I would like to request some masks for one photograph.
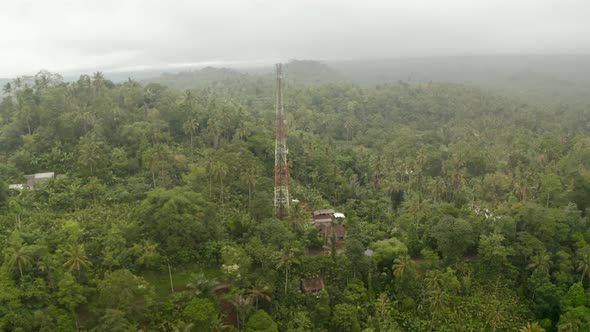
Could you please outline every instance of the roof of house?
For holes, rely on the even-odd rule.
[[[332,215],[334,215],[334,218],[340,218],[344,219],[345,217],[346,216],[342,213],[340,212],[336,212]]]
[[[39,173],[24,175],[25,178],[30,179],[30,178],[37,179],[45,179],[52,178],[55,176],[55,172],[42,172],[44,173]]]
[[[316,223],[327,222],[331,222],[333,218],[322,215],[318,215],[313,217],[313,222]]]
[[[333,209],[321,209],[319,210],[313,211],[313,214],[314,216],[319,215],[324,215],[328,214],[330,215],[335,213],[335,210]]]
[[[325,286],[322,278],[312,278],[314,279],[309,279],[303,280],[302,285],[303,283],[303,290],[307,293],[318,291],[324,288]]]
[[[36,179],[47,178],[51,178],[55,176],[55,173],[53,172],[46,172],[42,173],[38,173],[34,174],[34,176]]]

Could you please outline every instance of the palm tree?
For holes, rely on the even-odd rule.
[[[583,282],[583,280],[586,275],[590,275],[590,246],[585,246],[587,247],[582,248],[578,254],[577,267],[577,271],[582,273],[581,279]]]
[[[414,162],[416,173],[417,180],[418,190],[422,191],[422,175],[425,165],[426,165],[428,160],[428,156],[427,152],[423,146],[421,149],[417,151],[416,156],[416,158]]]
[[[196,101],[195,97],[191,91],[187,89],[187,90],[184,91],[180,105],[184,110],[185,111],[189,113],[192,113],[195,106]]]
[[[531,257],[531,263],[526,266],[530,269],[540,269],[541,271],[545,271],[548,272],[552,264],[551,257],[548,253],[544,252],[540,253]]]
[[[219,314],[213,318],[211,322],[211,331],[214,332],[222,332],[231,330],[232,326],[225,323],[225,320],[223,315]]]
[[[505,318],[504,313],[505,315],[505,311],[504,308],[500,305],[500,301],[496,300],[493,300],[490,306],[488,306],[486,316],[487,321],[491,323],[492,331],[493,332],[495,332],[499,323],[501,323]]]
[[[385,293],[381,293],[375,302],[375,314],[381,322],[385,321],[386,319],[390,318],[391,314],[391,302],[388,297],[389,296]]]
[[[464,167],[465,163],[460,155],[456,155],[452,157],[451,162],[452,171],[450,175],[451,178],[452,188],[455,194],[456,193],[462,190],[465,184],[466,172]]]
[[[245,140],[250,134],[250,130],[247,124],[242,123],[237,129],[236,132],[238,138],[242,140]]]
[[[439,200],[443,199],[445,195],[446,190],[446,186],[444,181],[439,175],[432,180],[430,184],[430,188],[433,194],[433,199],[435,203]]]
[[[212,196],[212,190],[213,174],[213,170],[215,163],[215,161],[212,155],[212,154],[207,151],[206,150],[202,157],[205,161],[207,174],[208,174],[208,184],[209,192],[208,197],[211,198]]]
[[[23,276],[23,269],[32,265],[32,255],[33,247],[24,245],[21,237],[19,232],[15,231],[11,236],[10,244],[5,250],[5,260],[9,267],[18,269],[20,274],[21,279]]]
[[[352,140],[352,132],[353,130],[356,126],[356,119],[352,117],[350,117],[346,119],[344,123],[344,126],[347,131],[347,139],[348,141]]]
[[[179,322],[177,324],[173,326],[173,332],[191,332],[193,328],[194,324],[193,323],[189,323]]]
[[[33,97],[29,90],[25,90],[21,92],[17,93],[16,99],[17,103],[16,114],[16,118],[22,123],[26,125],[28,133],[28,136],[32,134],[33,109],[34,102]]]
[[[429,272],[428,273],[424,280],[426,285],[427,291],[431,292],[435,292],[443,289],[444,277],[442,272],[436,269]]]
[[[70,185],[68,185],[67,189],[72,195],[72,199],[74,210],[74,212],[78,210],[79,192],[81,188],[80,180],[79,179],[75,179]]]
[[[414,223],[417,224],[431,213],[431,204],[426,200],[417,194],[413,194],[408,197],[402,204],[402,206],[410,215],[414,216]]]
[[[429,292],[429,297],[431,316],[430,332],[432,332],[434,328],[434,324],[437,318],[444,310],[447,304],[447,300],[444,291],[441,289],[436,289]]]
[[[538,322],[535,322],[531,324],[531,322],[528,322],[526,325],[519,329],[519,332],[545,332],[546,330],[540,326]]]
[[[290,271],[292,266],[300,264],[300,261],[298,257],[298,250],[295,248],[286,248],[278,255],[277,259],[276,268],[285,270],[285,294],[287,293],[288,287],[288,280]]]
[[[207,132],[210,137],[211,137],[214,148],[218,149],[219,145],[219,141],[223,133],[223,129],[222,124],[218,120],[214,118],[210,118],[207,123]]]
[[[238,290],[229,300],[229,301],[236,310],[236,316],[238,324],[238,329],[240,329],[244,324],[247,314],[251,307],[251,299],[242,295]]]
[[[514,176],[515,180],[514,181],[514,192],[515,196],[519,198],[519,200],[524,202],[527,201],[527,198],[529,194],[529,187],[527,179],[527,175],[519,171],[518,170]]]
[[[211,171],[214,177],[218,178],[220,181],[220,200],[222,203],[224,199],[223,180],[226,175],[227,175],[229,170],[227,165],[223,162],[215,162],[212,166]]]
[[[406,254],[404,254],[394,260],[393,269],[393,275],[397,278],[403,278],[404,275],[413,268],[413,261],[412,261],[410,256]]]
[[[11,213],[15,215],[16,227],[17,229],[21,229],[22,226],[20,217],[22,212],[22,208],[21,207],[16,200],[11,200],[8,205],[8,208]]]
[[[98,95],[98,93],[105,85],[105,78],[103,73],[99,71],[98,71],[94,73],[92,79],[92,84],[93,86]]]
[[[557,325],[558,329],[559,332],[575,332],[580,331],[580,326],[582,322],[579,319],[572,315],[568,315],[566,314],[561,316],[559,324]]]
[[[184,122],[183,126],[183,130],[185,134],[189,135],[190,139],[191,155],[193,154],[193,135],[195,134],[199,127],[199,123],[196,118],[191,118]]]
[[[241,174],[240,178],[242,182],[248,185],[248,206],[250,209],[251,203],[251,197],[252,193],[255,188],[257,181],[256,168],[254,167],[250,167],[242,174]]]
[[[10,82],[8,82],[3,86],[3,90],[4,94],[9,95],[10,95],[12,91],[12,87]]]
[[[385,174],[385,170],[387,162],[380,153],[376,155],[371,156],[369,160],[369,169],[372,170],[371,179],[372,189],[376,189],[380,188],[381,177]]]
[[[249,298],[253,298],[255,302],[255,309],[258,310],[258,307],[259,299],[266,300],[264,301],[270,302],[271,300],[271,287],[268,285],[261,282],[257,282],[248,290]]]
[[[389,196],[391,203],[390,207],[392,208],[394,204],[394,194],[400,191],[401,189],[401,185],[397,180],[393,174],[391,174],[386,178],[384,179],[382,187],[383,189]]]
[[[207,294],[216,283],[216,280],[207,278],[204,273],[200,272],[191,275],[191,280],[186,286],[189,288],[193,289],[195,295],[197,296],[203,294]]]
[[[39,260],[37,263],[37,267],[38,271],[46,275],[46,278],[49,286],[52,287],[57,284],[58,280],[56,280],[56,271],[58,270],[59,264],[55,256],[47,252],[47,250],[43,250],[43,251],[40,255]]]
[[[82,268],[87,268],[92,265],[85,253],[84,246],[81,244],[75,244],[73,245],[69,245],[67,249],[63,251],[67,259],[63,266],[67,268],[70,272],[75,269],[78,273],[79,276]]]
[[[16,77],[18,78],[13,79],[12,84],[15,91],[21,88],[22,86],[23,81],[21,77]]]
[[[83,107],[85,108],[83,109],[79,109],[75,114],[74,117],[75,121],[82,123],[83,128],[85,133],[88,133],[88,126],[90,125],[94,126],[94,125],[96,121],[96,116],[92,111],[88,110],[85,109],[87,107]]]
[[[45,70],[40,70],[34,77],[35,85],[38,89],[42,90],[47,88],[52,82],[52,74]]]

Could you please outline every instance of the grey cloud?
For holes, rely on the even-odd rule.
[[[289,0],[279,1],[257,0],[173,1],[119,1],[115,0],[87,1],[50,0],[46,1],[18,1],[0,0],[0,29],[5,32],[0,37],[0,77],[32,73],[42,68],[55,71],[106,70],[136,66],[169,66],[179,63],[192,63],[218,61],[238,61],[283,60],[293,58],[338,59],[363,59],[408,56],[491,54],[562,53],[590,53],[590,21],[586,19],[590,10],[590,3],[582,0],[492,0],[484,1],[462,0],[416,0],[408,1],[380,0]]]

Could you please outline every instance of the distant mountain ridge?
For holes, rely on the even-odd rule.
[[[290,81],[310,83],[314,82],[319,83],[341,81],[348,79],[342,75],[342,73],[325,63],[312,60],[292,60],[284,65],[284,72]]]
[[[165,73],[146,81],[163,84],[175,88],[185,89],[209,86],[230,85],[233,83],[259,80],[272,81],[272,77],[274,68],[272,64],[267,68],[259,68],[248,71],[229,68],[223,68],[207,67],[195,70],[187,70],[176,73]],[[301,83],[326,83],[347,80],[343,75],[329,66],[321,62],[312,60],[292,60],[284,65],[284,72],[288,82]]]
[[[436,82],[454,82],[475,86],[505,95],[535,98],[542,102],[574,97],[584,103],[588,101],[590,97],[586,92],[590,87],[590,55],[517,55],[515,56],[465,56],[405,57],[377,60],[340,61],[292,60],[284,64],[284,71],[287,84],[320,84],[346,82],[367,86],[381,84],[397,84],[400,80],[407,83]],[[243,89],[245,83],[262,89],[273,84],[274,63],[263,66],[221,67],[187,68],[174,72],[165,72],[155,68],[147,70],[128,72],[106,72],[104,76],[116,83],[125,81],[129,78],[145,82],[159,83],[175,89],[211,88],[236,90]],[[79,75],[70,74],[63,78],[67,81],[76,81]],[[2,78],[0,83],[3,87],[10,79]]]
[[[250,80],[251,75],[237,71],[238,70],[227,68],[222,68],[206,67],[198,70],[188,70],[175,73],[163,73],[162,75],[146,80],[148,81],[163,84],[175,88],[181,89],[201,87],[218,83],[228,83],[234,81]]]

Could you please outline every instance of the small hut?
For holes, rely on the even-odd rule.
[[[322,278],[314,278],[310,279],[306,279],[302,281],[302,289],[304,293],[309,294],[315,294],[317,295],[325,286]]]

